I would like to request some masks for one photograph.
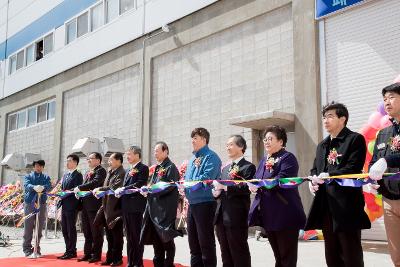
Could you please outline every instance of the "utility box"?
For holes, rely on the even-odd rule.
[[[100,142],[97,138],[86,137],[78,140],[77,141],[74,145],[72,149],[72,153],[77,155],[79,157],[85,157],[89,156],[92,152],[97,152],[102,154]]]
[[[124,150],[124,145],[121,139],[109,137],[103,137],[102,146],[104,154],[104,157],[108,158],[112,155],[110,154],[117,152],[124,153],[125,149]]]
[[[16,153],[10,153],[12,154],[7,154],[1,162],[0,164],[5,167],[12,170],[19,171],[25,168],[25,165],[24,156],[20,154]]]

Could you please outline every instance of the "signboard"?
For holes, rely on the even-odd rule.
[[[365,2],[365,0],[316,0],[315,5],[315,13],[316,19],[320,19],[326,16],[344,9],[359,3]]]

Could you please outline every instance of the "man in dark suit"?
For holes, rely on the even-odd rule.
[[[174,267],[175,247],[174,238],[178,236],[183,236],[183,234],[176,230],[175,226],[177,209],[179,197],[178,188],[173,185],[159,192],[154,192],[149,194],[145,191],[140,193],[147,198],[147,203],[141,233],[141,246],[152,244],[154,249],[154,256],[153,261],[154,267]],[[161,182],[173,183],[179,181],[179,172],[175,165],[168,157],[169,151],[167,144],[164,142],[157,142],[154,149],[154,155],[157,161],[157,165],[154,172],[151,177],[150,184],[155,184]]]
[[[141,162],[141,149],[136,146],[130,146],[126,152],[127,161],[131,166],[126,172],[123,184],[123,186],[115,191],[116,196],[121,198],[122,211],[127,241],[127,256],[128,260],[127,267],[143,266],[143,262],[140,245],[140,234],[143,216],[146,204],[146,199],[139,192],[120,196],[120,193],[124,190],[129,189],[140,188],[146,185],[149,175],[149,168]]]
[[[348,129],[346,126],[349,116],[347,108],[343,104],[332,102],[323,108],[323,121],[324,127],[330,135],[317,146],[316,155],[310,178],[310,189],[315,195],[306,225],[306,230],[315,229],[322,229],[325,242],[325,255],[327,266],[348,266],[357,267],[364,266],[363,257],[363,253],[361,245],[361,229],[367,229],[371,227],[369,219],[364,210],[364,199],[361,187],[344,186],[342,180],[337,179],[325,184],[323,179],[330,176],[361,173],[364,164],[366,153],[366,145],[363,136]]]
[[[226,186],[214,181],[213,195],[217,198],[217,206],[215,218],[216,232],[221,248],[223,267],[251,267],[251,260],[249,248],[247,240],[248,236],[248,229],[247,218],[250,206],[250,193],[247,184],[240,184],[236,186]],[[248,180],[254,178],[256,170],[255,165],[244,159],[244,153],[247,147],[245,139],[239,135],[233,135],[228,140],[226,146],[229,158],[233,161],[231,164],[223,168],[221,176],[221,180]]]
[[[97,213],[94,224],[99,224],[105,227],[106,236],[108,245],[106,260],[100,264],[103,265],[118,266],[122,265],[123,235],[123,230],[122,213],[120,199],[113,194],[105,195],[102,199],[102,205]],[[123,161],[123,154],[118,152],[112,154],[108,160],[109,166],[108,174],[103,186],[93,190],[94,196],[99,191],[104,191],[113,190],[113,191],[122,186],[125,175],[125,171],[122,165]]]
[[[103,229],[99,226],[93,224],[97,212],[101,205],[101,200],[96,198],[91,194],[82,198],[81,197],[82,205],[82,229],[85,237],[84,250],[84,256],[77,261],[88,261],[91,263],[100,261],[101,257],[103,242],[103,235],[104,237]],[[107,174],[106,170],[101,165],[102,157],[100,153],[95,152],[90,154],[87,160],[90,171],[86,173],[83,184],[75,188],[73,192],[77,193],[80,191],[87,191],[92,190],[103,185]]]
[[[77,257],[76,250],[77,235],[76,226],[76,221],[78,210],[79,200],[72,195],[68,195],[67,197],[61,199],[58,203],[62,208],[62,216],[61,221],[62,227],[62,231],[66,247],[66,250],[63,256],[57,257],[60,259],[69,259]],[[63,175],[61,186],[61,190],[71,190],[78,186],[82,184],[83,180],[83,176],[77,169],[79,162],[79,156],[72,154],[67,156],[67,166],[68,172]]]
[[[392,180],[387,177],[382,177],[385,172],[392,173],[396,173],[400,171],[400,151],[398,142],[400,134],[400,83],[395,83],[382,89],[382,94],[384,102],[384,106],[385,110],[391,118],[393,124],[379,131],[375,144],[372,158],[370,165],[369,175],[371,179],[378,181],[378,184],[368,184],[383,195],[384,218],[385,229],[388,241],[389,252],[391,256],[394,266],[400,266],[400,181]]]

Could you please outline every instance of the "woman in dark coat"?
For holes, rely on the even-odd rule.
[[[297,188],[281,188],[277,186],[271,189],[250,189],[254,192],[258,192],[256,196],[249,213],[249,226],[259,226],[263,227],[273,250],[276,262],[276,266],[289,267],[296,266],[297,262],[298,238],[299,230],[304,228],[306,218],[301,201],[299,193]],[[298,165],[297,160],[293,154],[285,150],[285,146],[287,141],[287,136],[285,130],[278,126],[271,126],[266,129],[263,141],[267,156],[260,162],[255,175],[257,179],[274,179],[292,177],[298,176]]]
[[[178,189],[174,184],[161,191],[148,194],[144,192],[142,194],[147,197],[147,202],[141,234],[141,246],[153,244],[154,250],[154,254],[153,263],[155,267],[169,267],[174,266],[175,249],[174,238],[178,236],[183,236],[181,232],[177,231],[175,226],[177,209],[179,197]],[[158,142],[155,147],[154,152],[156,160],[160,163],[156,167],[154,172],[150,177],[150,186],[161,182],[177,182],[179,179],[179,173],[174,163],[172,163],[168,157],[168,147],[166,143],[162,142]]]

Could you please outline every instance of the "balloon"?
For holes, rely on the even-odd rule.
[[[375,142],[375,140],[371,141],[368,143],[368,152],[372,155],[374,150]]]
[[[361,127],[360,134],[362,134],[365,138],[367,140],[371,140],[376,138],[376,135],[377,129],[375,129],[368,125]]]
[[[380,207],[382,207],[382,200],[377,197],[375,199],[375,204]]]
[[[387,114],[384,108],[384,104],[382,101],[378,106],[377,110],[380,114],[384,116],[384,115],[388,115]]]
[[[376,111],[377,112],[372,113],[369,118],[368,121],[368,125],[375,129],[379,129],[380,125],[380,121],[383,116],[381,113]]]
[[[382,119],[381,117],[380,124],[380,128],[382,129],[387,127],[391,125],[392,125],[392,121],[391,123],[389,115],[385,115]]]

